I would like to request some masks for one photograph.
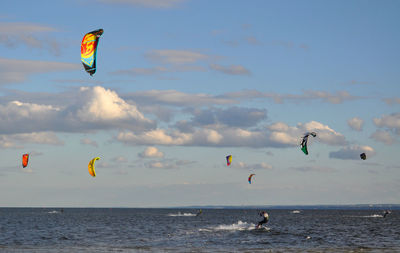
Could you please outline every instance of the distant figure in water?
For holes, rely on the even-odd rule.
[[[263,211],[258,214],[263,217],[263,220],[260,221],[256,227],[257,229],[261,228],[262,225],[267,223],[269,219],[269,216],[267,212],[265,211]]]
[[[383,216],[384,219],[389,213],[390,215],[390,211],[386,210],[385,210]]]
[[[200,209],[196,215],[196,216],[200,216],[202,213],[202,209]]]

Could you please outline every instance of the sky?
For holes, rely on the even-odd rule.
[[[78,0],[42,1],[2,1],[0,10],[0,207],[166,207],[200,205],[299,205],[332,204],[400,204],[400,28],[400,1],[346,1],[284,1],[138,0]],[[97,72],[92,76],[85,72],[80,60],[80,45],[84,34],[100,28],[105,29],[97,48]],[[299,144],[303,135],[312,131],[318,133],[315,138],[310,137],[307,156],[300,149]],[[87,164],[93,157],[101,157],[96,163],[96,177],[89,176]],[[29,165],[22,169],[21,160],[23,153],[30,153]],[[224,158],[232,154],[232,164],[228,167]],[[251,185],[246,181],[251,172],[255,174]],[[367,160],[361,160],[359,155],[365,151]]]

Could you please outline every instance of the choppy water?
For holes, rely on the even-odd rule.
[[[203,209],[202,215],[196,216],[197,210],[185,209],[65,209],[62,213],[60,209],[38,208],[0,208],[0,252],[7,252],[400,252],[400,211],[394,211],[384,219],[381,211],[367,210],[269,210],[270,220],[266,228],[256,230],[255,225],[260,218],[256,210],[247,210]]]

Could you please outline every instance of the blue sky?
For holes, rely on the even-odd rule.
[[[400,181],[400,103],[399,72],[400,60],[399,1],[238,1],[146,0],[24,1],[2,2],[0,12],[0,206],[145,207],[196,205],[246,205],[399,203]],[[85,72],[80,62],[80,44],[85,33],[101,28],[105,30],[99,42],[96,74],[92,77]],[[318,134],[310,143],[308,157],[299,148],[300,137],[311,130]],[[97,177],[92,179],[87,170],[88,161],[97,155],[101,158],[96,164]],[[31,153],[29,167],[21,168],[22,153]],[[234,162],[227,168],[224,157],[230,153]],[[256,174],[250,186],[246,180],[250,173]],[[368,155],[364,162],[358,157],[363,151]]]

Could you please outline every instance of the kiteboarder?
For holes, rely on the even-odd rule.
[[[262,225],[267,223],[269,219],[269,216],[267,212],[265,211],[263,211],[258,214],[263,217],[263,220],[260,221],[256,227],[258,229],[262,227]]]
[[[196,215],[196,216],[200,216],[202,213],[202,209],[200,209]]]
[[[389,213],[390,215],[390,211],[389,210],[385,210],[383,216],[384,219]]]

